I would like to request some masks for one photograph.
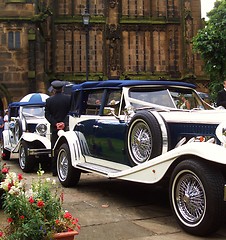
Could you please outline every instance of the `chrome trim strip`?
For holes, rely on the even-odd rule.
[[[162,134],[163,143],[162,150],[162,154],[166,153],[168,150],[168,134],[167,130],[166,125],[162,117],[158,112],[154,111],[150,111],[156,118],[158,120]]]

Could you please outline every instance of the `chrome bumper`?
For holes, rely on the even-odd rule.
[[[28,153],[29,156],[40,155],[47,154],[51,155],[51,149],[47,149],[43,148],[45,149],[28,149],[27,153]]]

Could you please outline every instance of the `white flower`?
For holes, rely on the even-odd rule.
[[[18,195],[20,193],[20,189],[14,186],[12,186],[9,191],[9,194],[16,195]]]
[[[14,172],[10,172],[6,175],[9,175],[5,177],[8,178],[8,177],[12,179],[10,180],[15,180],[13,181],[17,180],[17,174]]]
[[[50,182],[52,180],[50,178],[46,178],[46,182]]]
[[[29,189],[25,192],[25,196],[28,197],[28,198],[33,196],[34,194],[33,190],[31,188]]]
[[[8,189],[9,183],[12,182],[8,180],[10,179],[5,179],[5,181],[3,182],[1,182],[1,188],[3,188],[6,192]]]
[[[24,183],[25,182],[21,181],[17,183],[17,187],[21,189],[24,187]]]
[[[37,172],[38,176],[42,176],[44,173],[44,171],[42,170],[38,170]]]

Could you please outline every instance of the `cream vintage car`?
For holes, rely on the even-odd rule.
[[[79,183],[80,175],[84,172],[95,173],[110,179],[117,179],[146,184],[168,184],[171,207],[180,226],[186,231],[192,234],[203,236],[210,234],[218,229],[224,221],[224,211],[226,196],[226,111],[215,109],[201,99],[195,89],[194,85],[180,82],[164,81],[108,80],[109,81],[87,82],[73,86],[71,110],[69,114],[69,131],[59,131],[59,138],[55,148],[57,159],[57,170],[59,180],[64,187],[74,186]]]
[[[45,162],[50,163],[51,145],[50,140],[50,128],[49,123],[46,119],[44,115],[45,100],[50,96],[42,93],[32,93],[34,94],[29,94],[23,98],[22,98],[20,102],[14,102],[10,103],[8,107],[9,113],[9,125],[8,129],[3,131],[2,160],[9,160],[12,153],[19,153],[19,164],[21,169],[25,172],[29,172],[33,170],[35,163],[40,162]]]

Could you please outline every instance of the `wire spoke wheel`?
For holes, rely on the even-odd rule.
[[[142,163],[146,161],[150,158],[152,150],[152,136],[149,128],[145,122],[138,122],[134,127],[131,133],[131,151],[138,163]]]
[[[151,112],[142,111],[135,114],[131,120],[129,124],[126,136],[127,137],[126,141],[127,153],[129,157],[130,162],[132,166],[141,164],[154,158],[162,153],[163,146],[162,133],[159,122],[156,118]]]
[[[77,185],[80,179],[81,171],[81,170],[76,168],[72,166],[71,157],[71,155],[69,147],[66,143],[63,143],[60,148],[57,157],[57,171],[59,180],[64,187],[69,187]]]
[[[190,173],[185,173],[178,181],[177,186],[175,190],[175,195],[177,207],[178,209],[185,221],[195,224],[199,222],[202,218],[204,215],[206,208],[206,197],[205,193],[204,188],[200,180],[194,175]]]
[[[209,164],[199,159],[190,159],[186,160],[182,160],[174,169],[170,181],[169,190],[171,207],[179,224],[186,232],[200,236],[205,236],[210,234],[219,229],[223,222],[224,212],[224,185],[225,181],[223,176],[220,171]]]
[[[23,170],[26,164],[26,158],[25,149],[23,145],[21,143],[19,154],[19,158],[21,170],[22,168]]]
[[[63,182],[66,178],[68,173],[68,162],[67,153],[62,149],[59,153],[58,158],[58,162],[57,160],[58,165],[57,168],[58,166],[58,171],[59,175]]]

